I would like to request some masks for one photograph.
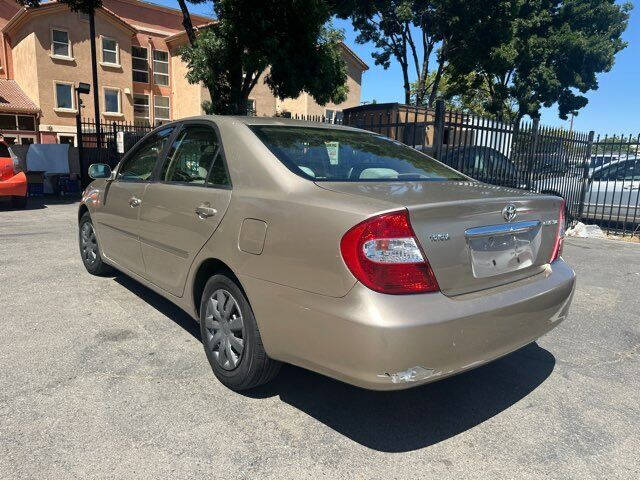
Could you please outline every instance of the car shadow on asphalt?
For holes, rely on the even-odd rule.
[[[117,283],[124,287],[170,319],[181,327],[199,341],[201,341],[200,332],[200,327],[189,314],[168,300],[135,280],[121,273],[117,273],[114,278]]]
[[[555,366],[555,356],[534,342],[509,355],[473,370],[433,383],[407,390],[384,392],[370,391],[352,386],[295,366],[283,365],[278,377],[268,384],[239,394],[252,398],[266,398],[277,396],[284,402],[296,408],[341,434],[366,447],[383,452],[405,452],[419,449],[435,444],[471,429],[521,401],[527,403],[525,398],[550,376]],[[116,275],[116,281],[179,325],[200,341],[200,327],[187,313],[151,290],[124,275]]]
[[[27,199],[27,203],[25,207],[19,208],[13,207],[9,199],[0,199],[0,211],[22,211],[46,209],[49,205],[60,204],[66,204],[77,203],[81,199],[77,196],[61,197],[46,195],[44,196],[30,197]]]

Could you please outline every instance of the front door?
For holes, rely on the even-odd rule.
[[[139,239],[139,214],[146,191],[151,181],[157,162],[162,156],[169,139],[173,127],[169,127],[151,135],[141,146],[123,160],[117,169],[115,179],[107,183],[103,207],[95,211],[94,218],[103,251],[108,260],[112,260],[119,266],[130,270],[143,276],[145,272]]]
[[[196,255],[218,226],[228,206],[231,196],[231,186],[221,145],[212,124],[187,123],[175,137],[169,149],[165,160],[158,172],[158,182],[153,183],[147,188],[140,214],[140,237],[142,254],[146,270],[146,277],[153,283],[177,296],[182,296],[189,269]]]

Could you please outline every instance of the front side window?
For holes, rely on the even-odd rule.
[[[150,180],[154,169],[157,162],[161,157],[173,129],[173,127],[168,127],[153,134],[129,157],[124,161],[118,170],[117,178],[122,180],[143,181]]]
[[[169,71],[168,52],[164,51],[153,50],[153,73],[154,83],[158,85],[165,86],[169,86]]]
[[[104,91],[105,109],[105,113],[121,113],[120,102],[120,90],[116,89],[109,88],[105,88]]]
[[[155,125],[160,125],[166,121],[170,120],[170,104],[169,97],[158,96],[154,96],[154,119]]]
[[[142,47],[136,46],[131,46],[132,60],[132,71],[133,81],[137,82],[148,83],[149,81],[149,74],[148,53],[147,49]]]
[[[219,152],[219,144],[215,133],[211,128],[204,126],[187,126],[176,138],[171,146],[161,173],[160,180],[168,182],[177,182],[195,184],[205,184],[214,164],[223,162]]]
[[[63,83],[55,83],[56,103],[56,107],[60,109],[74,109],[73,93],[73,89],[71,84]]]
[[[398,180],[425,181],[464,180],[463,176],[432,158],[398,142],[376,134],[348,130],[306,127],[270,126],[257,126],[249,126],[257,136],[281,162],[293,172],[303,177],[319,181],[393,181]]]
[[[119,65],[118,44],[114,39],[105,37],[102,37],[102,61],[108,64]]]
[[[68,32],[63,30],[52,29],[52,54],[56,56],[65,57],[71,58],[71,47]]]

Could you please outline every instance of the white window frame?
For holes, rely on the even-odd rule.
[[[147,70],[142,70],[133,68],[133,59],[142,59],[142,57],[137,57],[133,56],[133,48],[132,49],[131,58],[132,56],[132,72],[146,73],[147,77],[147,82],[142,82],[132,79],[133,82],[140,83],[149,84],[151,79],[150,75],[149,62],[149,47],[145,47],[140,45],[131,46],[133,47],[142,48],[147,51],[145,59],[147,63]],[[133,73],[132,76],[133,78]]]
[[[59,144],[61,143],[60,140],[61,137],[69,137],[73,138],[73,142],[74,143],[70,144],[77,148],[77,134],[73,133],[58,132],[56,135],[58,143]]]
[[[50,49],[50,55],[52,58],[66,60],[74,60],[73,55],[73,50],[69,32],[67,29],[59,27],[52,26],[50,30],[50,38],[51,42]],[[67,34],[67,41],[68,39],[67,48],[67,55],[54,54],[54,43],[61,44],[61,42],[54,42],[53,35],[54,31],[63,32]]]
[[[155,95],[153,97],[153,108],[154,126],[158,120],[163,121],[170,121],[171,119],[171,99],[169,96]],[[161,106],[158,108],[167,109],[168,111],[168,115],[166,118],[162,117],[158,117],[156,114],[156,99],[159,98],[164,98],[168,99],[168,105],[167,107]]]
[[[24,138],[28,138],[31,139],[33,144],[37,143],[37,136],[32,134],[20,134],[19,137],[19,144],[23,146],[22,141]]]
[[[105,86],[102,88],[103,92],[103,99],[104,105],[103,110],[103,114],[107,116],[119,116],[123,115],[122,108],[122,93],[121,89],[116,87]],[[107,110],[107,104],[106,95],[107,91],[113,91],[117,92],[118,102],[118,111],[111,111]]]
[[[144,93],[133,93],[132,97],[133,111],[133,116],[134,120],[145,120],[150,121],[151,115],[151,109],[156,107],[151,105],[151,98],[150,94]],[[146,97],[147,101],[147,117],[136,116],[136,105],[135,101],[136,97]]]
[[[101,60],[101,65],[109,67],[121,67],[120,56],[120,50],[118,41],[114,38],[102,35],[100,37],[100,48],[101,56],[102,62]],[[103,41],[107,40],[115,42],[115,47],[116,61],[115,63],[106,61],[104,58],[104,50],[105,52]],[[108,52],[115,52],[113,51],[108,49]]]
[[[77,110],[76,105],[75,90],[75,86],[73,82],[53,80],[54,98],[54,111],[58,112],[62,112],[75,113]],[[66,85],[70,86],[71,92],[71,108],[61,107],[58,106],[57,87],[58,84],[62,85]]]
[[[170,58],[169,51],[160,50],[156,49],[151,49],[151,56],[153,75],[153,84],[161,86],[170,86]],[[167,67],[167,73],[156,73],[156,62],[161,63],[166,63]],[[154,52],[161,52],[167,54],[167,61],[161,61],[155,59]],[[155,76],[159,75],[167,78],[167,83],[163,84],[157,83]]]

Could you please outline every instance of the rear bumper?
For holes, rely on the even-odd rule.
[[[248,277],[241,277],[257,319],[265,348],[271,357],[307,368],[364,388],[383,390],[404,389],[436,380],[480,365],[509,353],[535,340],[558,325],[566,317],[575,287],[575,273],[561,259],[550,265],[543,273],[508,285],[450,298],[440,293],[400,296],[386,295],[374,292],[358,284],[343,298],[324,297]],[[406,383],[399,374],[417,367],[417,378]]]
[[[23,172],[19,172],[19,173],[8,179],[0,181],[0,196],[18,196],[22,197],[26,196],[27,192],[27,180],[25,175]]]

